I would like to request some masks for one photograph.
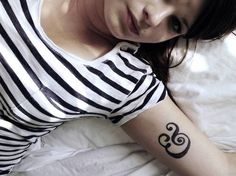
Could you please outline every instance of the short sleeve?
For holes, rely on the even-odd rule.
[[[159,80],[156,77],[153,73],[150,74],[144,74],[139,80],[132,91],[131,92],[121,104],[113,110],[110,117],[109,118],[112,122],[113,123],[120,126],[132,119],[142,112],[154,106],[166,98],[167,91],[163,83]]]

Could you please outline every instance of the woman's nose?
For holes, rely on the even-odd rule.
[[[157,26],[165,19],[169,16],[173,14],[174,10],[173,6],[163,3],[156,3],[155,5],[153,4],[146,5],[144,9],[143,10],[144,21],[148,26],[153,27]]]

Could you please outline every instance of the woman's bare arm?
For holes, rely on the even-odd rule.
[[[182,176],[230,176],[230,166],[228,160],[229,158],[213,144],[209,141],[207,137],[200,132],[194,125],[176,106],[168,97],[156,106],[144,112],[136,118],[126,123],[122,127],[131,137],[147,149],[151,153],[155,155],[161,161],[177,173]]]
[[[229,162],[229,166],[230,176],[235,176],[236,174],[236,153],[225,153],[226,156]]]

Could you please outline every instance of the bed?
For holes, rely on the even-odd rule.
[[[31,146],[31,150],[21,163],[15,168],[11,176],[105,176],[122,176],[126,175],[133,176],[171,176],[176,175],[149,154],[131,139],[118,127],[103,119],[90,118],[88,119],[81,119],[63,124],[50,134],[39,139],[37,143]],[[196,46],[192,41],[189,48],[186,58],[180,66],[171,69],[169,87],[177,103],[182,109],[200,129],[204,133],[222,150],[226,152],[236,152],[236,120],[234,120],[236,115],[236,74],[235,70],[236,66],[236,37],[232,34],[224,39],[211,42],[198,42]],[[184,51],[184,42],[181,41],[173,52],[176,63]]]

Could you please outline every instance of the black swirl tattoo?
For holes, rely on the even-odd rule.
[[[179,128],[177,124],[173,123],[169,123],[166,125],[166,129],[171,132],[173,133],[171,134],[164,133],[160,135],[158,140],[161,145],[162,146],[163,146],[168,154],[173,157],[178,159],[183,157],[188,151],[190,147],[191,143],[190,139],[189,138],[186,134],[182,133],[179,133]]]

